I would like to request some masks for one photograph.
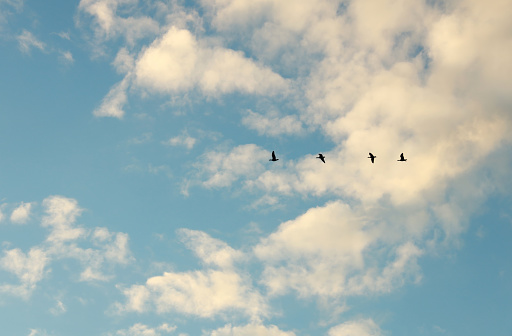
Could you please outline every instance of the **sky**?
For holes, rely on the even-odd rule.
[[[512,62],[512,0],[310,0],[290,1],[268,0],[0,0],[0,334],[16,336],[292,336],[509,335],[512,328],[512,205]],[[274,150],[279,161],[269,161]],[[408,161],[397,162],[401,152]],[[315,156],[325,154],[325,164]],[[369,152],[377,157],[372,165]]]

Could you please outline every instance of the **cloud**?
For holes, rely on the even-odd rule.
[[[254,254],[264,263],[264,270],[261,281],[269,290],[270,295],[281,295],[293,288],[302,297],[312,296],[335,297],[387,292],[400,285],[409,273],[415,278],[419,277],[416,260],[423,252],[410,241],[398,246],[396,237],[386,237],[386,230],[378,218],[374,218],[352,209],[347,205],[338,201],[329,203],[324,206],[311,209],[297,218],[281,224],[275,232],[264,238],[254,248]],[[384,250],[392,259],[383,259],[379,256]],[[392,227],[400,223],[388,223]]]
[[[179,229],[177,232],[185,246],[194,252],[198,258],[200,258],[206,265],[217,266],[221,268],[232,268],[235,261],[243,258],[243,253],[232,248],[224,242],[213,238],[204,232],[200,231],[185,229]]]
[[[62,51],[60,52],[61,56],[61,59],[66,63],[70,64],[74,63],[74,59],[71,52],[69,51]]]
[[[19,224],[23,224],[27,222],[30,216],[32,205],[32,203],[26,203],[22,202],[17,208],[12,211],[10,218],[11,222]]]
[[[100,42],[116,38],[121,35],[128,44],[132,45],[139,39],[156,34],[159,30],[159,25],[156,21],[149,17],[136,13],[136,7],[139,3],[138,0],[81,0],[78,7],[79,11],[87,14],[93,17],[95,38]],[[122,17],[117,14],[117,10],[120,7],[134,14],[134,16]]]
[[[158,336],[162,335],[162,332],[167,333],[173,332],[176,328],[176,326],[170,326],[166,323],[154,328],[150,328],[149,326],[139,323],[134,324],[134,325],[127,329],[118,330],[114,335],[125,336]]]
[[[28,54],[33,47],[38,49],[42,51],[45,51],[46,45],[42,42],[37,39],[32,33],[26,30],[23,30],[22,34],[18,35],[17,38],[19,46],[19,48],[23,53],[27,53]]]
[[[203,186],[208,188],[217,187],[227,187],[239,179],[244,178],[249,178],[257,176],[262,173],[265,169],[263,162],[267,161],[270,156],[270,152],[265,150],[254,144],[238,145],[229,151],[211,151],[203,154],[200,161],[195,165],[197,178]]]
[[[3,251],[3,256],[0,260],[0,268],[17,276],[19,280],[20,284],[18,285],[0,284],[0,292],[18,296],[27,299],[35,288],[36,284],[42,279],[47,271],[45,269],[49,261],[48,253],[37,247],[33,247],[26,254],[17,248]]]
[[[291,332],[286,332],[281,330],[275,325],[266,326],[258,324],[249,324],[245,326],[232,326],[231,324],[227,324],[226,326],[210,332],[203,332],[203,336],[268,336],[295,336],[295,333]]]
[[[329,329],[328,334],[330,336],[378,336],[383,335],[382,331],[376,323],[371,319],[363,319],[359,320],[346,322]]]
[[[215,96],[236,91],[251,94],[272,94],[286,89],[287,84],[283,78],[266,67],[259,65],[247,58],[240,52],[218,46],[209,45],[207,40],[199,40],[187,30],[171,26],[166,33],[152,43],[139,57],[135,66],[135,85],[141,88],[162,93],[178,93],[198,87],[207,96]]]
[[[248,58],[241,52],[221,47],[205,39],[197,39],[189,30],[171,26],[166,32],[141,51],[136,59],[129,55],[126,49],[122,48],[117,55],[114,65],[119,72],[127,72],[125,78],[113,87],[103,101],[100,107],[94,111],[94,116],[107,116],[121,118],[124,114],[123,107],[127,100],[126,90],[130,86],[144,92],[173,95],[181,94],[189,90],[198,90],[208,97],[214,97],[235,92],[240,92],[245,94],[268,95],[285,94],[288,88],[287,81],[267,67],[259,64]]]
[[[104,270],[116,265],[126,265],[133,260],[128,244],[128,235],[120,232],[112,233],[106,228],[95,227],[92,231],[76,225],[76,219],[83,211],[76,200],[60,196],[49,196],[41,202],[45,213],[40,219],[42,227],[47,228],[49,232],[44,241],[30,248],[27,253],[18,248],[3,250],[3,256],[0,260],[0,269],[15,275],[18,279],[19,284],[0,283],[0,292],[17,296],[28,299],[44,276],[51,271],[50,265],[61,259],[73,259],[78,260],[83,268],[80,274],[80,281],[108,281],[112,276],[104,274]],[[63,305],[54,308],[55,312],[65,310]],[[90,246],[83,248],[79,243]],[[27,204],[23,203],[18,209]]]
[[[7,22],[7,17],[12,14],[11,9],[13,9],[19,13],[22,9],[24,2],[24,0],[1,0],[0,3],[0,30],[2,29],[2,25],[6,24]]]
[[[134,285],[125,289],[120,288],[127,300],[125,304],[117,303],[117,308],[121,311],[132,311],[143,312],[153,310],[160,314],[171,312],[176,312],[206,318],[214,317],[225,314],[240,313],[253,319],[258,319],[267,314],[267,306],[260,294],[252,286],[249,276],[240,272],[232,266],[233,261],[240,256],[240,252],[234,250],[222,242],[212,238],[202,232],[183,229],[178,232],[187,244],[203,261],[205,265],[214,267],[198,271],[180,272],[164,272],[163,275],[149,278],[144,285]]]
[[[180,146],[180,145],[185,147],[189,150],[193,148],[197,141],[197,139],[190,136],[188,134],[185,130],[181,135],[171,138],[165,142],[161,142],[165,145],[174,146]]]
[[[55,307],[54,307],[50,309],[50,313],[51,313],[56,316],[64,313],[68,310],[67,309],[63,302],[59,300],[57,300]]]
[[[113,86],[98,108],[93,111],[93,114],[97,117],[114,117],[120,119],[122,119],[124,115],[124,111],[123,108],[127,101],[127,97],[126,90],[128,87],[128,81],[125,77],[125,79]]]
[[[299,134],[304,132],[302,124],[295,115],[289,115],[282,117],[280,117],[276,114],[271,113],[266,116],[248,110],[242,119],[242,123],[247,127],[255,130],[261,135],[265,134],[270,136],[287,135]]]

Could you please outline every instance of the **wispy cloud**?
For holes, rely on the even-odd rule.
[[[23,30],[22,34],[18,35],[17,37],[19,48],[21,51],[28,54],[31,50],[32,48],[36,48],[42,51],[45,51],[46,45],[42,42],[37,39],[32,33],[26,30]]]
[[[192,137],[185,131],[182,134],[175,137],[173,137],[166,141],[162,142],[162,144],[172,146],[183,146],[190,150],[191,149],[193,148],[197,141],[197,139]]]
[[[267,135],[271,136],[300,134],[304,132],[302,124],[296,115],[288,115],[281,117],[276,113],[271,113],[267,115],[264,115],[248,110],[242,119],[242,123],[247,127],[255,130],[261,135]]]

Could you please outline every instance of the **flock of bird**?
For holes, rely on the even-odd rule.
[[[325,156],[321,153],[320,152],[316,158],[320,159],[324,164],[325,162]],[[277,161],[280,159],[276,158],[275,151],[272,151],[272,158],[268,160],[271,161]],[[378,156],[373,155],[370,151],[369,155],[371,155],[367,158],[370,158],[372,163],[373,164],[376,157]],[[404,158],[404,154],[402,152],[400,155],[400,159],[396,161],[400,161],[404,162],[408,160]]]

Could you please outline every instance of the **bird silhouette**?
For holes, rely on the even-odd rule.
[[[321,153],[320,152],[316,158],[319,158],[324,164],[325,162],[325,156]]]
[[[272,151],[272,159],[268,160],[271,161],[276,161],[280,159],[277,159],[274,151]]]
[[[407,161],[407,159],[405,159],[403,153],[401,153],[400,156],[400,160],[396,160],[399,161]]]
[[[375,156],[371,153],[368,154],[371,155],[367,158],[370,158],[372,163],[374,163],[374,159],[378,157]]]

